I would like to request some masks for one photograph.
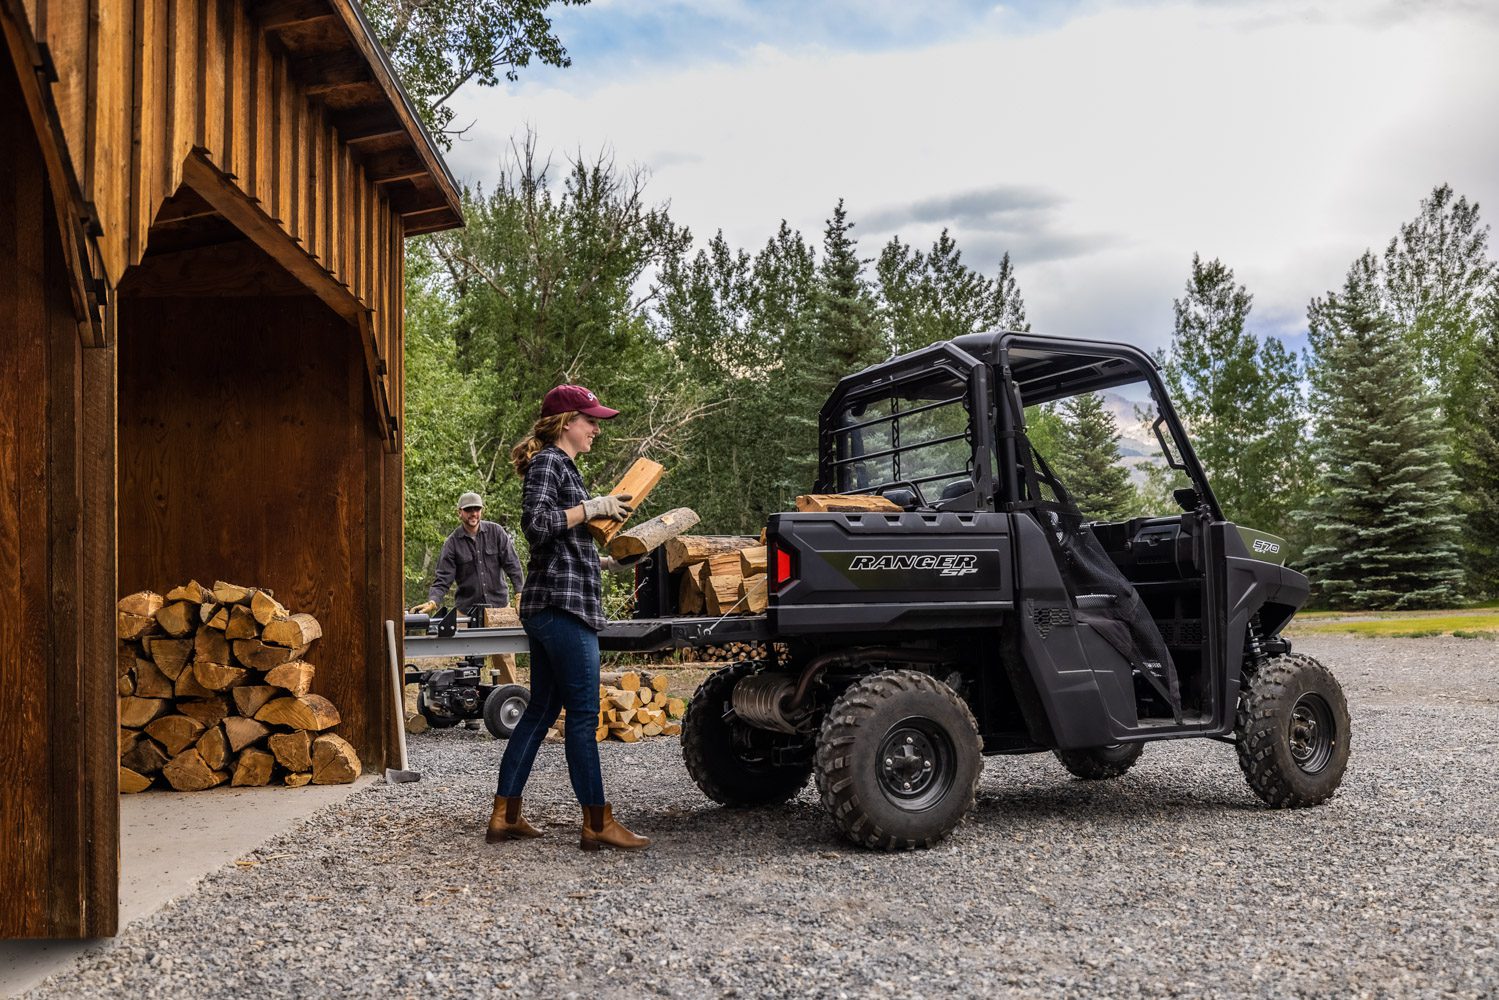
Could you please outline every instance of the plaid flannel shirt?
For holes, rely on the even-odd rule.
[[[573,613],[596,632],[604,627],[600,559],[585,523],[567,528],[566,511],[590,498],[575,464],[563,451],[552,444],[536,454],[525,472],[522,499],[522,529],[531,550],[520,609],[522,619],[549,606]]]

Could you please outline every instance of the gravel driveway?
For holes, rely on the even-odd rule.
[[[372,787],[257,852],[258,866],[222,869],[194,896],[160,911],[29,996],[612,996],[1295,995],[1492,996],[1499,990],[1499,643],[1452,639],[1382,640],[1318,637],[1296,645],[1330,665],[1347,689],[1356,727],[1353,757],[1341,792],[1321,808],[1270,812],[1247,790],[1231,747],[1202,740],[1152,745],[1127,777],[1098,784],[1071,779],[1049,755],[988,759],[973,816],[948,840],[930,851],[893,855],[866,854],[838,840],[807,789],[789,808],[731,813],[706,802],[685,774],[676,739],[604,745],[605,781],[622,817],[659,841],[646,855],[582,854],[560,744],[544,747],[529,789],[530,813],[549,833],[542,842],[484,845],[481,836],[502,745],[475,731],[431,732],[411,742],[420,784]]]

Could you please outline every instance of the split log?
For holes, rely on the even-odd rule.
[[[117,676],[117,697],[123,697],[132,696],[135,692],[135,684],[133,671],[122,676]]]
[[[150,787],[151,779],[121,764],[119,768],[119,792],[124,793],[138,793]]]
[[[678,596],[678,613],[685,615],[694,615],[701,614],[704,608],[704,599],[701,587],[695,573],[690,570],[682,573]]]
[[[300,730],[292,733],[279,733],[271,735],[267,741],[270,750],[278,762],[289,771],[298,772],[311,771],[312,765],[310,751],[312,738],[308,732]]]
[[[221,691],[232,687],[244,678],[247,672],[244,668],[229,666],[204,660],[194,660],[192,667],[193,675],[199,684],[210,691]]]
[[[751,547],[740,551],[740,571],[742,576],[748,577],[758,574],[764,574],[767,570],[767,560],[768,548],[763,545]]]
[[[160,745],[150,738],[142,737],[121,759],[120,763],[132,770],[145,775],[158,774],[170,759],[169,755],[163,751]]]
[[[177,712],[198,720],[206,727],[215,726],[230,715],[230,708],[227,699],[221,695],[208,698],[188,700],[178,700],[177,705]]]
[[[696,525],[700,519],[698,514],[690,508],[683,507],[668,511],[631,529],[618,533],[608,544],[608,552],[614,559],[625,561],[637,559],[680,535]]]
[[[205,698],[212,697],[216,692],[203,686],[197,679],[192,669],[185,669],[178,677],[174,685],[176,697],[181,698]]]
[[[638,458],[610,494],[628,494],[631,498],[627,503],[637,508],[644,502],[651,491],[664,475],[664,467],[650,459]],[[607,546],[611,539],[620,531],[624,523],[610,518],[596,518],[586,522],[588,531],[599,546]]]
[[[603,742],[608,738],[609,730],[607,725],[599,725],[595,732],[595,738],[596,742]]]
[[[213,629],[200,629],[196,634],[193,641],[195,659],[224,664],[231,664],[231,646],[224,633]]]
[[[281,690],[268,685],[242,685],[229,689],[240,715],[253,718],[266,703],[281,695]]]
[[[318,731],[326,730],[339,723],[340,717],[336,707],[324,697],[314,694],[308,694],[303,696],[277,698],[269,702],[253,716],[259,721],[275,725],[282,725],[296,729]]]
[[[683,535],[666,542],[667,571],[673,572],[706,559],[715,554],[737,553],[744,548],[756,545],[756,540],[749,536],[717,535]]]
[[[268,591],[258,590],[253,593],[250,603],[250,610],[256,622],[263,626],[267,625],[274,619],[288,617],[288,610],[272,597]]]
[[[169,602],[176,601],[185,601],[200,605],[211,599],[211,593],[195,580],[190,580],[187,584],[174,588],[168,592],[165,599]]]
[[[904,508],[881,496],[856,494],[816,494],[798,496],[795,501],[797,512],[875,512],[902,513]]]
[[[273,620],[264,627],[261,638],[264,643],[291,648],[305,648],[322,635],[321,626],[312,614],[298,613],[282,619]]]
[[[169,700],[133,697],[126,697],[119,700],[119,723],[124,726],[135,728],[142,728],[169,710],[170,704]]]
[[[236,715],[223,718],[222,723],[230,750],[237,753],[258,742],[269,733],[268,727],[252,718]]]
[[[618,710],[625,711],[633,711],[638,705],[638,697],[635,692],[615,689],[607,697],[608,703]]]
[[[635,671],[612,671],[601,673],[600,682],[603,686],[616,688],[622,691],[640,691],[642,684],[642,675]]]
[[[236,605],[231,608],[228,622],[224,630],[225,637],[231,640],[242,639],[259,638],[259,627],[251,611],[247,607]]]
[[[228,606],[204,604],[200,609],[200,617],[207,627],[223,632],[227,627],[230,620],[230,612]]]
[[[679,735],[681,731],[681,724],[674,722],[670,722],[662,726],[662,734],[669,736]]]
[[[308,784],[312,779],[312,775],[309,771],[308,773],[288,773],[284,779],[284,784],[289,787],[302,787]]]
[[[219,726],[215,725],[205,731],[196,744],[197,749],[210,769],[217,771],[223,769],[229,755],[229,747],[223,731]]]
[[[248,604],[256,589],[243,587],[223,581],[215,581],[212,590],[213,599],[220,604]]]
[[[732,576],[709,575],[703,586],[707,615],[716,616],[743,611],[744,607],[739,601],[739,591],[742,578],[736,574]]]
[[[147,590],[134,593],[120,599],[117,603],[117,611],[136,617],[153,617],[165,602],[162,596],[152,591]]]
[[[155,617],[157,622],[169,635],[180,638],[191,634],[198,624],[198,605],[184,601],[175,601],[165,605],[157,611]]]
[[[138,731],[121,727],[118,731],[118,756],[122,758],[134,748],[145,736]]]
[[[342,738],[334,734],[323,734],[314,741],[312,750],[313,766],[312,784],[340,784],[353,782],[360,772],[360,761],[352,745]]]
[[[194,643],[192,639],[182,638],[149,637],[142,641],[146,652],[157,668],[170,679],[174,680],[178,677],[193,655]]]
[[[522,624],[517,610],[510,607],[497,608],[487,607],[484,611],[483,619],[485,628],[520,628]]]
[[[123,640],[130,640],[138,638],[156,630],[158,626],[155,616],[143,616],[121,611],[117,613],[117,638]]]
[[[306,651],[306,646],[292,648],[267,644],[258,639],[238,639],[232,643],[234,657],[239,663],[259,670],[266,671],[301,657]]]
[[[611,724],[608,728],[612,737],[623,742],[631,743],[636,742],[640,739],[640,734],[633,725],[621,725]]]
[[[699,584],[703,589],[706,597],[707,587],[707,578],[711,576],[730,577],[741,577],[740,566],[741,560],[738,552],[716,554],[695,565],[693,569],[697,576]]]
[[[180,754],[200,737],[206,727],[197,719],[179,714],[164,716],[152,721],[146,728],[147,734],[161,744],[169,755],[175,756]]]
[[[750,578],[741,580],[739,596],[744,600],[742,608],[749,613],[756,614],[765,612],[768,606],[768,586],[767,579],[763,574]]]
[[[240,754],[231,781],[231,786],[242,787],[247,786],[252,787],[269,785],[274,767],[274,757],[265,751],[254,749],[249,749]]]
[[[265,674],[265,683],[287,690],[298,696],[308,694],[314,675],[314,665],[301,660],[297,660],[275,667]]]
[[[175,790],[182,791],[197,791],[214,787],[227,781],[230,776],[227,772],[216,771],[210,768],[195,747],[179,754],[163,767],[162,774]]]
[[[655,736],[660,735],[663,731],[663,726],[653,722],[646,724],[643,728],[643,735],[648,736]]]

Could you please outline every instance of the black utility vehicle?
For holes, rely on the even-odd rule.
[[[1226,521],[1150,358],[1132,346],[1015,333],[969,335],[889,360],[842,380],[820,414],[821,457],[815,492],[878,494],[900,506],[900,513],[780,513],[768,520],[770,602],[766,615],[724,620],[718,637],[765,638],[778,651],[766,661],[735,664],[709,677],[694,696],[681,734],[687,766],[702,791],[720,804],[744,807],[779,803],[795,795],[812,775],[835,825],[857,844],[886,850],[928,846],[951,832],[973,803],[983,755],[1050,751],[1078,778],[1122,776],[1151,740],[1204,737],[1233,743],[1251,789],[1272,807],[1310,806],[1329,798],[1341,780],[1349,754],[1349,717],[1340,685],[1319,662],[1293,652],[1280,633],[1307,597],[1307,579],[1283,565],[1283,540]],[[1182,511],[1112,523],[1087,522],[1026,434],[1026,408],[1100,390],[1154,409],[1152,430],[1167,463],[1188,484],[1174,493]],[[674,589],[658,558],[640,576],[639,627],[678,631],[677,642],[705,641],[703,626],[672,619]]]

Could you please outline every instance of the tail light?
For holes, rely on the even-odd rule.
[[[794,553],[777,545],[771,549],[772,575],[773,588],[778,592],[795,579],[795,570]]]

